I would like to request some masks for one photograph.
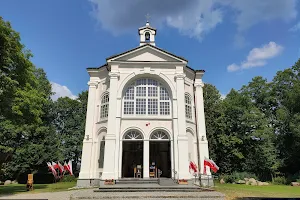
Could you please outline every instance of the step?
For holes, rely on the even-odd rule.
[[[192,200],[199,199],[209,199],[224,200],[225,198],[224,194],[217,192],[213,191],[209,192],[205,191],[195,192],[182,192],[178,191],[166,192],[160,192],[162,191],[157,192],[153,191],[154,192],[94,192],[94,193],[83,191],[77,191],[79,192],[75,194],[69,199],[73,200],[78,199],[82,200],[95,199],[125,199],[129,200],[146,199],[151,199],[155,200],[162,199],[178,199],[187,200],[194,199]]]
[[[147,184],[158,183],[158,179],[118,179],[120,180],[116,180],[116,184]]]

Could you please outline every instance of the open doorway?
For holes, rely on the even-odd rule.
[[[160,176],[160,177],[171,178],[171,158],[170,145],[170,141],[150,141],[150,159],[149,161],[150,165],[155,164],[156,167],[162,171],[162,173]]]
[[[140,165],[143,167],[143,141],[123,141],[123,146],[122,165],[122,177],[125,178],[134,178],[134,168]],[[142,176],[143,178],[143,173]]]

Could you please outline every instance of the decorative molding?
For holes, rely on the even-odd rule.
[[[92,88],[97,88],[99,83],[99,81],[90,81],[86,84],[90,85],[88,86]]]
[[[120,77],[120,73],[118,72],[109,72],[110,79],[111,78],[119,78]]]
[[[186,76],[185,74],[181,73],[179,74],[177,74],[173,77],[175,77],[175,81],[180,80],[184,80]]]
[[[194,86],[197,87],[202,87],[203,88],[204,87],[204,83],[201,81],[202,82],[198,81],[194,83]]]

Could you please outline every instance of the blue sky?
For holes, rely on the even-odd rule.
[[[88,75],[86,71],[86,67],[96,67],[105,63],[105,58],[117,53],[123,52],[139,45],[137,29],[145,24],[145,15],[149,12],[151,16],[150,23],[159,30],[155,40],[157,46],[189,60],[188,65],[193,68],[207,70],[203,81],[215,85],[222,94],[227,94],[231,88],[240,89],[242,85],[246,84],[255,76],[262,76],[271,80],[277,71],[292,66],[300,56],[300,3],[296,0],[191,0],[187,1],[181,0],[132,0],[128,1],[120,0],[53,0],[49,1],[31,0],[22,1],[16,0],[0,0],[0,14],[5,20],[10,21],[14,29],[21,34],[22,41],[35,56],[31,59],[35,65],[45,70],[57,93],[56,97],[63,96],[75,97],[79,92],[87,89]]]

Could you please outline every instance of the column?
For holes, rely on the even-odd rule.
[[[117,110],[116,117],[116,142],[115,159],[115,176],[116,178],[120,178],[122,176],[119,176],[119,163],[122,162],[120,152],[119,154],[120,146],[120,130],[121,122],[122,104],[122,99],[120,98],[117,99],[117,103],[116,112]]]
[[[178,178],[181,179],[189,179],[190,177],[189,171],[188,152],[188,139],[186,133],[186,128],[185,109],[185,101],[184,96],[185,92],[184,87],[184,81],[185,75],[184,73],[180,73],[175,76],[176,80],[177,92],[177,103],[178,123],[178,153]]]
[[[144,145],[143,152],[143,178],[149,178],[149,151],[150,153],[149,146],[149,140],[144,140],[144,142],[143,147]]]
[[[177,94],[174,98],[173,96],[173,141],[171,141],[172,146],[172,153],[173,151],[172,157],[173,161],[172,162],[173,167],[172,176],[174,176],[174,179],[177,179],[178,177],[178,164],[179,160],[178,153],[178,122],[177,105]]]
[[[197,122],[196,120],[198,138],[199,142],[199,148],[200,166],[200,173],[203,173],[204,161],[205,158],[209,158],[208,143],[206,136],[205,114],[204,111],[203,91],[204,84],[202,81],[202,77],[204,73],[204,72],[201,71],[196,73],[195,84],[194,83],[195,88],[195,92],[196,102],[195,101],[196,108],[196,112]],[[206,171],[209,176],[211,174],[209,169],[208,167]]]
[[[116,140],[116,131],[118,128],[119,124],[116,123],[117,107],[117,97],[118,83],[119,73],[117,72],[111,72],[109,73],[110,79],[110,83],[109,104],[108,120],[107,125],[107,134],[105,140],[105,148],[104,165],[102,177],[103,180],[108,179],[116,179],[119,178],[115,176],[115,165],[118,165],[115,162]]]
[[[82,156],[81,167],[79,177],[79,179],[89,179],[92,177],[91,164],[92,160],[91,162],[92,157],[91,157],[93,145],[93,127],[95,123],[94,121],[95,117],[94,118],[95,113],[95,109],[96,91],[98,83],[97,81],[92,81],[88,82],[89,87],[88,98],[87,110],[86,119],[85,134],[83,142]]]

